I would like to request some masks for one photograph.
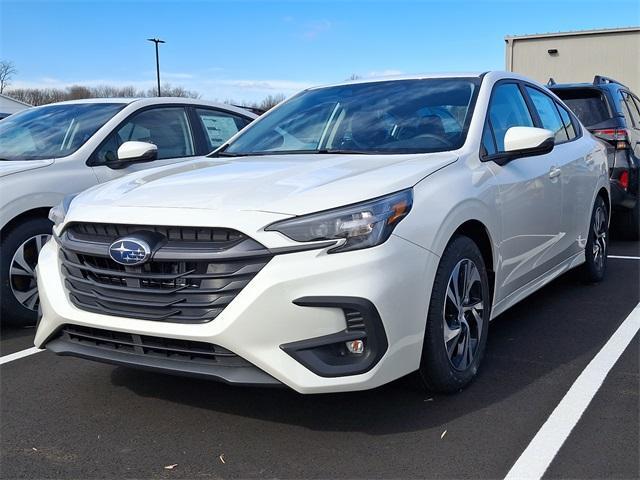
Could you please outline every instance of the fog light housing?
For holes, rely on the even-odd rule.
[[[336,377],[362,374],[372,369],[384,355],[388,347],[388,342],[383,324],[378,311],[370,300],[358,297],[338,296],[315,296],[313,297],[302,297],[292,301],[295,305],[303,307],[333,308],[341,309],[345,317],[345,329],[339,332],[280,345],[281,349],[312,372],[322,377]]]
[[[359,355],[363,353],[364,353],[364,344],[363,340],[359,339],[355,340],[349,341],[345,343],[347,349],[349,353]]]

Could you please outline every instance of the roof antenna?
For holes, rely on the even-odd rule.
[[[547,86],[552,86],[556,85],[556,83],[554,79],[552,78],[554,77],[550,77],[547,83]]]

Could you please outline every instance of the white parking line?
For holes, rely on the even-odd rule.
[[[44,349],[40,349],[36,347],[32,347],[27,349],[20,351],[7,355],[0,357],[0,365],[11,362],[18,359],[44,351]]]
[[[540,479],[543,475],[597,392],[611,369],[640,329],[640,302],[583,371],[507,474],[505,480],[526,479]]]
[[[608,255],[608,258],[619,259],[625,259],[636,260],[640,260],[640,257],[632,256],[626,256],[612,255]]]

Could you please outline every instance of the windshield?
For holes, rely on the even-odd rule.
[[[223,155],[237,155],[287,153],[420,153],[453,150],[461,147],[464,143],[477,92],[480,82],[480,78],[440,78],[438,79],[402,80],[345,85],[308,90],[292,98],[249,128],[218,154]]]
[[[86,103],[82,104],[52,105],[39,108],[29,109],[9,117],[0,122],[0,160],[31,160],[62,157],[72,154],[79,148],[102,126],[119,111],[127,105],[123,103],[107,104]]]

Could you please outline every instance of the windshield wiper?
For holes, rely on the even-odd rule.
[[[246,156],[249,154],[243,153],[234,153],[221,151],[219,152],[213,153],[208,156],[212,158],[215,157],[239,157]]]
[[[316,153],[321,154],[364,154],[368,155],[385,153],[387,152],[373,151],[368,151],[352,149],[321,149],[316,151]]]

